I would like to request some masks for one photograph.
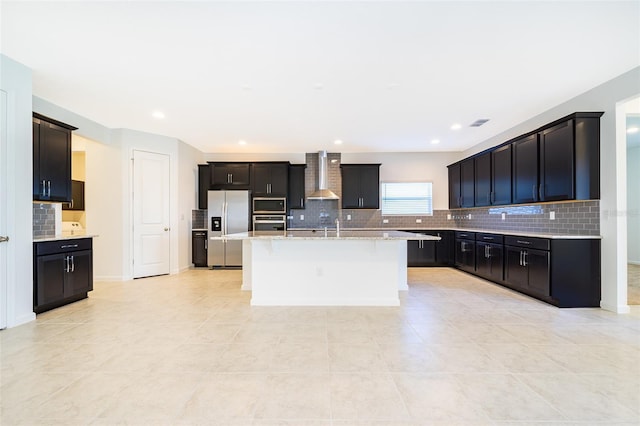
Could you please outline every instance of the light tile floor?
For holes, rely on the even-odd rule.
[[[89,299],[37,316],[37,321],[1,332],[1,425],[87,424],[175,425],[535,425],[640,425],[640,312],[634,308],[631,315],[618,315],[598,309],[559,309],[449,268],[410,269],[410,290],[403,294],[400,308],[330,307],[250,307],[250,293],[240,290],[241,271],[191,270],[177,275],[122,282],[98,282]]]

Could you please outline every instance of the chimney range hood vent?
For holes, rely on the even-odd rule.
[[[334,193],[328,189],[328,162],[326,149],[318,152],[318,189],[311,194],[311,195],[306,198],[309,200],[337,200],[340,198]]]

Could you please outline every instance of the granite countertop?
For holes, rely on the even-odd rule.
[[[42,242],[55,241],[75,239],[88,238],[94,238],[99,236],[96,234],[91,234],[84,232],[65,232],[61,234],[53,236],[48,236],[34,237],[32,242]]]
[[[301,230],[295,229],[284,231],[261,231],[237,233],[219,237],[212,237],[211,240],[227,240],[231,239],[236,240],[252,239],[259,240],[437,240],[441,239],[436,236],[418,235],[413,233],[393,230],[356,230],[352,229],[342,230],[338,233],[335,229],[328,229],[326,234],[324,230]]]
[[[429,231],[460,231],[465,232],[488,233],[509,236],[513,236],[530,237],[552,239],[602,239],[601,235],[558,234],[546,233],[526,232],[506,230],[484,229],[461,228],[453,227],[421,227],[402,227],[403,230],[411,230],[411,232],[419,232],[420,230]],[[341,232],[348,231],[394,231],[399,228],[342,228]],[[294,229],[290,229],[287,231],[310,231],[314,228],[295,228]],[[319,232],[324,232],[324,228],[320,229],[315,229]]]

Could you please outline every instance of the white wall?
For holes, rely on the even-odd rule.
[[[465,157],[481,151],[536,128],[547,123],[577,111],[600,111],[605,112],[601,119],[601,159],[600,163],[601,177],[601,221],[600,225],[602,240],[602,290],[601,307],[616,312],[628,312],[626,293],[627,289],[626,264],[627,255],[626,178],[626,144],[623,102],[640,95],[640,67],[636,67],[624,74],[563,103],[530,119],[501,134],[471,148],[464,153]]]
[[[341,153],[341,163],[381,163],[381,181],[387,182],[418,181],[428,181],[433,183],[433,209],[448,209],[448,175],[446,166],[462,158],[462,154],[458,152],[420,153]],[[287,154],[205,154],[205,161],[289,161],[293,164],[305,164],[305,153],[289,153]],[[339,149],[333,149],[328,152],[339,152]]]
[[[629,213],[627,222],[628,248],[628,262],[640,265],[640,171],[640,147],[635,147],[627,149],[627,209]]]
[[[0,200],[7,208],[7,229],[10,239],[7,243],[7,327],[13,327],[35,319],[33,308],[32,187],[32,79],[31,70],[7,57],[0,54],[0,89],[7,93],[7,176],[8,180],[6,200]]]
[[[191,258],[191,246],[192,210],[197,208],[198,174],[197,164],[204,162],[202,152],[182,142],[178,142],[178,168],[179,172],[178,181],[178,245],[179,251],[178,267],[180,271],[187,269],[192,265]]]
[[[380,178],[382,182],[392,182],[425,181],[433,183],[433,210],[440,210],[448,209],[448,171],[446,166],[460,159],[461,154],[457,152],[442,152],[438,153],[342,153],[341,158],[341,163],[381,163]]]
[[[85,207],[86,229],[88,233],[99,235],[93,240],[94,258],[94,277],[96,281],[115,280],[121,280],[124,276],[123,262],[121,251],[124,236],[123,229],[123,194],[122,189],[124,176],[119,144],[113,143],[108,145],[94,141],[84,139],[85,149]]]
[[[196,193],[197,189],[197,164],[204,162],[203,153],[173,138],[126,129],[110,129],[40,98],[33,97],[33,107],[35,111],[78,127],[74,134],[74,139],[83,144],[86,154],[86,181],[85,185],[87,232],[99,235],[94,241],[94,276],[97,281],[131,279],[133,275],[132,260],[131,204],[132,176],[131,159],[134,149],[170,155],[171,238],[170,271],[175,274],[191,265],[190,244],[191,210],[197,207]]]

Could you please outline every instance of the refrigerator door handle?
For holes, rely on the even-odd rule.
[[[223,204],[222,219],[222,234],[225,235],[227,234],[227,203],[226,200]]]

